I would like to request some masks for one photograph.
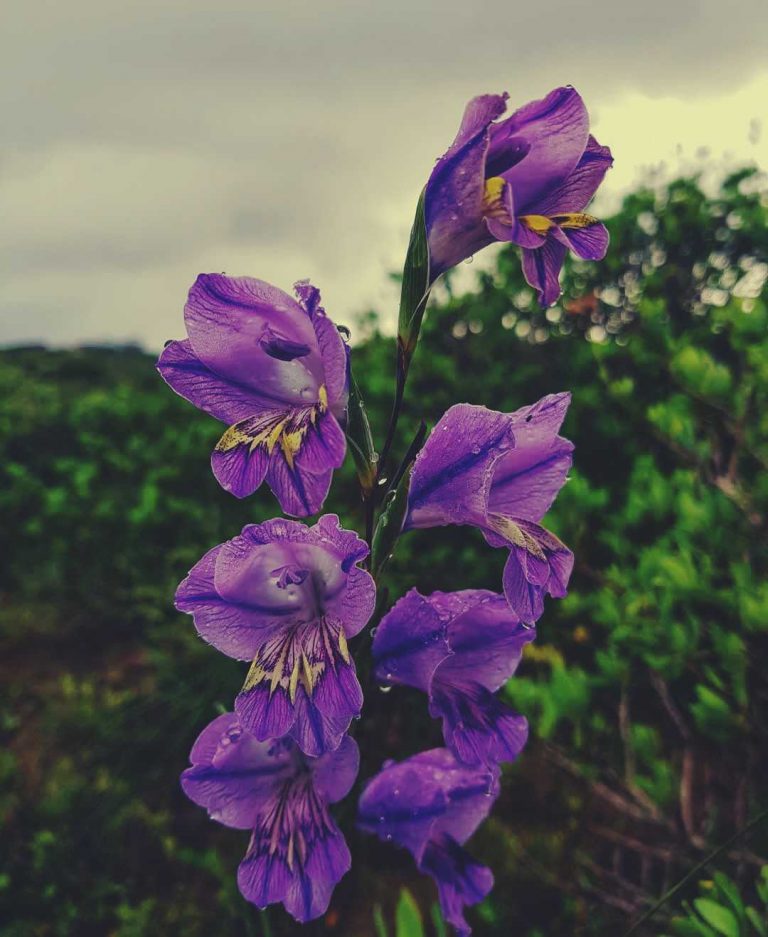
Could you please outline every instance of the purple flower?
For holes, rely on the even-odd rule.
[[[478,406],[463,403],[450,408],[438,422],[414,463],[410,484],[408,513],[404,529],[425,528],[455,523],[478,526],[491,546],[510,548],[503,578],[504,592],[511,608],[522,622],[533,623],[542,615],[544,594],[564,597],[573,564],[573,555],[559,539],[538,524],[564,483],[572,461],[572,443],[557,435],[570,401],[570,393],[548,395],[533,405],[508,414]]]
[[[526,743],[528,732],[527,720],[496,700],[494,694],[514,673],[520,661],[524,645],[535,638],[535,630],[524,627],[502,596],[485,590],[470,590],[452,593],[436,592],[426,598],[413,588],[385,616],[376,630],[372,649],[377,679],[384,683],[411,686],[428,694],[430,715],[442,718],[445,742],[456,757],[465,764],[490,766],[515,759]]]
[[[311,528],[295,521],[275,520],[245,527],[240,536],[213,548],[195,565],[176,591],[176,608],[192,614],[199,635],[223,653],[238,660],[253,660],[244,685],[234,704],[244,728],[261,741],[291,734],[303,752],[315,757],[338,746],[351,721],[362,709],[362,693],[346,641],[366,626],[375,606],[375,584],[370,574],[355,565],[368,554],[368,547],[355,533],[341,529],[337,515],[325,515]]]
[[[465,906],[476,904],[488,894],[494,884],[491,870],[476,862],[462,846],[488,814],[499,791],[497,767],[491,770],[463,765],[446,749],[434,749],[416,755],[400,763],[386,762],[382,771],[367,784],[360,798],[358,825],[386,841],[393,841],[411,852],[420,871],[427,873],[436,881],[443,916],[455,927],[460,937],[467,937],[471,932],[463,916]]]
[[[158,361],[158,371],[171,388],[203,411],[230,425],[217,444],[211,458],[213,471],[220,484],[239,498],[252,494],[266,479],[286,514],[305,517],[320,510],[329,489],[333,470],[342,464],[347,444],[339,421],[344,417],[348,393],[346,345],[320,305],[319,291],[303,280],[295,285],[298,301],[268,283],[250,278],[232,278],[216,274],[201,274],[191,289],[184,311],[188,340],[170,342]]]
[[[191,766],[181,776],[182,789],[193,802],[206,808],[211,818],[231,828],[252,830],[249,846],[238,870],[238,885],[244,897],[261,908],[280,901],[294,918],[303,923],[324,914],[328,906],[333,889],[350,867],[350,854],[343,836],[328,812],[328,805],[346,797],[358,773],[359,755],[355,742],[348,736],[335,751],[316,759],[306,759],[291,740],[258,741],[244,731],[235,713],[224,713],[211,722],[197,738],[190,755]]]
[[[553,90],[543,100],[529,103],[502,121],[497,120],[505,113],[507,95],[483,95],[468,102],[456,140],[434,168],[425,190],[425,211],[431,280],[494,241],[511,242],[523,248],[523,270],[528,283],[538,291],[541,305],[551,305],[560,295],[558,277],[567,249],[583,259],[600,260],[607,250],[608,232],[598,220],[584,211],[613,161],[609,148],[600,146],[589,133],[589,118],[581,97],[571,86]]]

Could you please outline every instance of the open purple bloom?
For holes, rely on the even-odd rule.
[[[294,285],[298,301],[262,280],[201,273],[190,291],[184,312],[188,339],[168,343],[158,362],[158,371],[172,389],[202,410],[230,425],[212,452],[212,469],[221,486],[238,497],[246,497],[267,480],[286,514],[308,516],[320,510],[329,489],[333,470],[342,464],[347,446],[340,422],[344,417],[348,396],[347,351],[341,336],[320,305],[319,291],[303,281]]]
[[[420,871],[427,873],[436,881],[443,916],[455,927],[460,937],[466,937],[472,932],[463,916],[464,907],[480,902],[494,886],[491,870],[477,863],[462,846],[488,814],[499,791],[497,767],[491,770],[463,765],[446,749],[435,749],[420,753],[399,763],[389,762],[366,786],[360,798],[358,826],[386,841],[393,841],[411,852]]]
[[[542,100],[529,103],[501,121],[508,95],[483,95],[468,102],[456,139],[434,168],[424,193],[431,280],[494,241],[515,243],[523,249],[523,271],[529,284],[538,291],[541,305],[551,305],[560,294],[558,277],[567,249],[579,257],[594,260],[604,257],[609,237],[604,226],[585,211],[613,160],[609,148],[600,146],[589,133],[589,119],[583,100],[572,87],[559,87]]]
[[[239,536],[212,549],[192,569],[176,592],[176,608],[192,615],[199,635],[225,654],[236,659],[252,661],[245,683],[234,704],[244,728],[259,740],[274,739],[290,734],[305,753],[315,757],[338,746],[352,719],[362,708],[362,693],[346,642],[367,624],[375,605],[375,584],[370,574],[355,565],[368,554],[368,547],[355,533],[341,529],[337,515],[323,515],[312,528],[291,520],[275,520],[245,527]]]
[[[430,714],[435,718],[442,718],[446,746],[465,764],[490,766],[515,759],[526,743],[528,732],[527,720],[501,703],[494,694],[514,673],[520,661],[524,645],[535,638],[535,630],[524,627],[503,596],[484,590],[469,590],[452,593],[437,592],[425,597],[413,588],[385,615],[376,631],[372,649],[377,679],[383,683],[411,686],[428,694]]]
[[[572,461],[572,443],[557,435],[570,401],[570,393],[548,395],[535,404],[508,414],[465,403],[452,406],[439,421],[415,461],[411,477],[405,530],[454,524],[479,526],[490,545],[510,549],[503,577],[504,591],[510,606],[522,622],[533,623],[542,615],[544,594],[563,598],[573,565],[573,554],[561,541],[539,524],[565,481]]]
[[[308,760],[291,740],[258,741],[244,731],[235,713],[225,713],[211,722],[197,738],[190,755],[191,766],[181,776],[182,789],[193,802],[207,809],[209,817],[231,828],[252,830],[250,844],[238,870],[238,885],[244,897],[261,908],[280,901],[296,920],[304,922],[322,915],[328,906],[333,889],[350,867],[350,854],[343,836],[329,814],[328,805],[346,797],[358,773],[359,753],[355,743],[348,735],[334,752]]]

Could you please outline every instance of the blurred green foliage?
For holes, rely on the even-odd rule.
[[[501,251],[492,272],[478,273],[476,291],[464,294],[449,280],[426,314],[396,447],[404,449],[422,417],[431,423],[459,399],[509,411],[560,389],[574,392],[564,433],[576,443],[575,468],[547,523],[577,554],[569,598],[549,605],[506,698],[531,719],[532,739],[521,760],[507,771],[497,808],[472,847],[495,871],[497,888],[470,916],[480,937],[621,934],[628,921],[766,803],[768,569],[768,199],[763,178],[746,170],[727,179],[713,196],[691,178],[635,191],[609,222],[613,243],[605,263],[567,263],[563,301],[545,313],[536,307],[513,251]],[[300,930],[280,909],[261,914],[240,900],[233,875],[248,836],[218,828],[180,795],[177,778],[197,731],[233,699],[244,669],[205,646],[171,604],[175,586],[202,552],[251,523],[278,513],[268,490],[240,503],[217,488],[207,458],[222,428],[173,395],[155,375],[152,358],[133,348],[68,350],[18,349],[0,352],[0,735],[0,933],[5,937],[137,937],[299,934]],[[370,937],[401,924],[443,937],[431,885],[417,877],[407,855],[355,832],[352,798],[338,810],[356,860],[326,916],[300,932]],[[504,556],[467,528],[445,528],[408,534],[385,573],[390,600],[415,584],[422,590],[499,586]],[[441,740],[419,694],[396,690],[384,695],[370,682],[357,734],[365,748],[362,774]],[[352,356],[380,445],[392,390],[393,346],[371,315],[357,325],[367,336]],[[768,841],[760,831],[721,860],[738,883],[753,881]],[[348,459],[326,507],[363,529],[353,465]],[[661,917],[646,933],[678,932]],[[691,912],[719,931],[695,903]],[[366,655],[370,639],[360,638],[356,653]]]
[[[754,886],[758,907],[746,903],[745,897],[737,884],[723,872],[716,872],[711,880],[701,881],[699,888],[701,895],[690,903],[684,902],[684,914],[674,916],[670,922],[670,931],[677,937],[768,937],[768,866],[763,866]]]

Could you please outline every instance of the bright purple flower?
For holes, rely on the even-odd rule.
[[[436,883],[444,918],[455,927],[460,937],[466,937],[472,932],[463,916],[465,906],[476,904],[488,894],[494,884],[491,870],[481,865],[462,847],[489,812],[499,791],[498,768],[488,769],[463,765],[446,749],[434,749],[416,755],[400,763],[387,762],[379,774],[369,781],[360,797],[358,826],[386,841],[393,841],[411,852],[420,871],[430,874]]]
[[[234,707],[245,729],[261,741],[290,734],[305,753],[315,757],[338,746],[353,717],[360,713],[363,697],[346,641],[366,626],[375,606],[375,584],[370,574],[355,565],[368,554],[368,547],[355,533],[341,529],[337,515],[323,515],[312,528],[287,519],[246,526],[240,536],[213,548],[192,569],[176,592],[176,608],[192,614],[199,635],[227,656],[253,662]]]
[[[528,732],[527,720],[498,701],[494,694],[514,673],[520,661],[524,645],[535,638],[535,631],[522,625],[503,596],[484,590],[469,590],[452,593],[436,592],[426,598],[413,588],[385,616],[376,630],[372,649],[377,679],[382,683],[412,686],[428,694],[430,714],[435,718],[442,718],[445,743],[458,759],[467,764],[490,766],[515,759],[526,743]]]
[[[303,280],[295,285],[298,301],[262,280],[201,274],[191,289],[184,311],[188,340],[170,342],[158,361],[158,371],[171,388],[203,411],[230,425],[211,454],[213,472],[222,486],[239,498],[252,494],[266,479],[286,514],[308,516],[320,510],[330,487],[332,471],[343,463],[347,443],[340,422],[344,417],[348,396],[347,349],[337,330],[320,305],[319,291]]]
[[[330,815],[328,805],[346,797],[358,773],[359,755],[356,744],[348,735],[336,750],[315,760],[304,757],[292,740],[258,741],[244,731],[235,713],[224,713],[211,722],[197,738],[190,755],[191,766],[181,776],[182,789],[193,802],[207,809],[209,817],[231,828],[253,830],[246,854],[238,869],[238,885],[244,897],[261,908],[279,901],[301,923],[325,913],[334,887],[350,867],[350,855],[344,838]]]
[[[450,524],[466,524],[479,527],[490,545],[510,549],[503,577],[504,591],[511,608],[524,623],[534,622],[542,615],[544,594],[564,597],[573,564],[573,555],[559,539],[538,524],[564,483],[572,461],[572,443],[557,435],[570,401],[570,393],[561,393],[544,397],[537,403],[508,414],[465,403],[452,406],[438,422],[416,460],[412,472],[405,529],[425,528]]]
[[[567,249],[583,259],[600,260],[607,250],[608,232],[598,220],[584,211],[612,163],[612,154],[589,134],[589,119],[583,100],[571,86],[552,90],[545,99],[527,104],[502,121],[498,120],[506,110],[507,95],[483,95],[468,102],[456,140],[433,169],[424,194],[431,280],[494,241],[511,242],[523,248],[523,270],[528,283],[538,291],[541,305],[551,305],[560,295],[558,277]]]

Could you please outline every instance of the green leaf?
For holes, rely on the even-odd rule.
[[[720,934],[726,937],[739,937],[740,930],[736,916],[729,910],[713,900],[706,898],[699,898],[694,900],[693,904],[696,910],[706,922]]]
[[[765,912],[761,915],[752,907],[746,907],[746,916],[749,921],[760,937],[768,937],[768,923],[767,916]]]
[[[389,937],[387,926],[385,922],[381,905],[375,903],[373,910],[373,916],[374,926],[377,937]]]
[[[348,421],[346,431],[347,440],[354,460],[359,481],[364,494],[366,498],[374,488],[377,471],[377,460],[369,421],[364,401],[358,384],[352,371],[350,371],[350,393],[348,407]]]
[[[433,903],[431,907],[431,918],[436,937],[448,937],[447,930],[440,907],[437,903]]]
[[[396,937],[424,937],[424,933],[420,911],[416,902],[412,895],[407,889],[402,888],[396,911]]]
[[[407,365],[416,347],[418,340],[429,291],[429,257],[424,210],[425,189],[423,190],[418,201],[403,272],[398,327],[398,345]]]

